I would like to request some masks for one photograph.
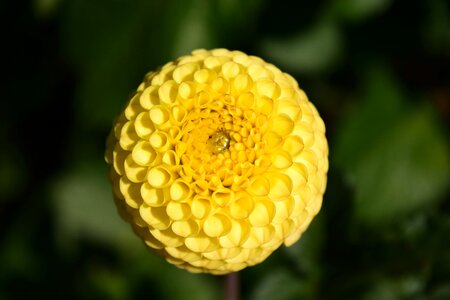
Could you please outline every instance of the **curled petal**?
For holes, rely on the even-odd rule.
[[[159,152],[162,152],[168,150],[171,145],[168,135],[165,132],[161,131],[155,131],[150,137],[149,141],[152,147]]]
[[[243,93],[239,95],[237,102],[239,107],[240,107],[243,109],[248,109],[254,105],[254,100],[255,102],[254,95],[251,93]],[[250,78],[249,80],[251,80]]]
[[[156,189],[147,182],[146,182],[142,184],[140,191],[143,200],[147,205],[155,207],[161,206],[166,203],[169,199],[169,197],[165,194],[167,194],[164,189]]]
[[[263,79],[256,82],[256,89],[259,95],[267,97],[270,99],[276,100],[279,97],[280,93],[280,88],[278,84],[274,81],[270,79]]]
[[[156,188],[160,188],[165,187],[172,183],[173,179],[173,175],[171,171],[166,167],[162,165],[161,165],[150,169],[147,176],[148,183],[153,187]]]
[[[255,106],[254,108],[256,112],[266,115],[270,115],[272,113],[274,105],[273,101],[274,100],[266,96],[261,96],[255,99]]]
[[[155,130],[155,126],[150,118],[150,115],[148,111],[144,111],[137,115],[136,119],[135,120],[135,130],[138,136],[142,139],[148,139],[150,136]]]
[[[240,65],[232,61],[229,61],[223,64],[221,69],[222,73],[225,78],[230,79],[236,77],[240,73],[241,69]]]
[[[133,208],[138,208],[140,204],[141,204],[143,200],[142,199],[139,191],[140,187],[140,185],[132,183],[127,177],[123,176],[120,179],[119,183],[120,191],[124,198],[127,205]]]
[[[197,83],[204,84],[210,82],[215,79],[217,75],[216,74],[213,70],[205,69],[201,69],[194,73],[194,79]]]
[[[164,207],[152,207],[145,205],[141,205],[139,209],[139,213],[142,218],[147,224],[151,226],[160,230],[164,230],[168,228],[170,225],[171,221],[168,217],[165,211]],[[161,240],[156,237],[159,240],[165,245],[164,241]]]
[[[292,179],[288,176],[282,173],[272,173],[266,177],[270,180],[270,192],[269,194],[270,198],[274,199],[287,197],[291,194],[293,186]]]
[[[179,157],[174,150],[167,150],[162,156],[162,162],[167,165],[171,166],[175,166],[180,164],[180,159]]]
[[[147,167],[137,164],[133,159],[133,157],[131,153],[126,159],[124,165],[125,173],[128,179],[136,183],[142,182],[146,180],[147,171],[148,171]]]
[[[130,99],[129,103],[124,112],[125,116],[128,120],[131,120],[135,118],[138,114],[144,110],[140,103],[140,98],[141,94],[142,93],[138,92]]]
[[[172,80],[171,80],[164,82],[159,88],[158,92],[160,101],[166,104],[171,104],[175,102],[177,98],[178,92],[178,86],[176,82]]]
[[[142,166],[150,166],[155,160],[157,156],[157,154],[149,142],[141,140],[137,144],[133,149],[132,154],[132,160],[136,163]]]
[[[174,233],[180,236],[185,237],[194,236],[198,233],[200,229],[198,225],[195,221],[191,220],[183,220],[181,221],[176,221],[172,223],[172,229]]]
[[[219,237],[225,235],[230,231],[231,227],[231,223],[229,219],[225,215],[219,214],[215,214],[210,216],[204,221],[203,226],[203,230],[207,236],[212,237]]]
[[[159,105],[160,101],[158,94],[158,89],[154,86],[150,86],[146,88],[145,88],[141,94],[139,100],[141,106],[147,110],[151,109],[154,105]]]
[[[170,195],[172,200],[179,201],[184,200],[191,196],[192,192],[193,192],[188,183],[182,179],[178,179],[174,181],[170,187]]]
[[[212,198],[215,204],[216,204],[219,206],[224,207],[226,206],[233,201],[234,197],[234,193],[232,190],[225,188],[224,188],[216,190],[212,195]]]
[[[302,139],[299,136],[295,135],[291,135],[286,138],[282,146],[283,150],[290,154],[291,157],[297,157],[301,152],[304,148],[304,144]]]
[[[266,200],[261,200],[256,203],[254,208],[249,217],[249,220],[251,224],[255,227],[260,227],[269,225],[271,222],[275,213],[275,208],[274,204],[270,201]]]
[[[166,210],[168,216],[173,220],[185,220],[191,216],[191,209],[188,203],[179,202],[175,202],[171,201],[173,202],[168,202]]]
[[[168,229],[164,230],[160,230],[154,229],[156,230],[150,230],[151,234],[158,240],[165,245],[171,247],[178,247],[183,245],[183,238],[175,234],[172,230]]]
[[[246,221],[242,220],[241,221],[235,220],[231,220],[231,226],[230,230],[226,235],[219,238],[220,245],[225,248],[232,248],[241,246],[247,239],[249,235],[250,231],[250,226]]]
[[[247,69],[248,74],[252,77],[253,80],[264,79],[269,79],[273,77],[273,74],[262,65],[259,63],[254,63],[250,65],[249,65]]]
[[[194,237],[187,237],[185,240],[185,244],[187,248],[194,252],[198,253],[209,252],[217,249],[217,246],[211,238],[205,235],[198,235]]]
[[[282,141],[283,141],[281,136],[275,132],[271,131],[264,135],[264,143],[266,147],[266,151],[271,152],[272,152],[282,145]]]
[[[185,81],[192,80],[193,78],[194,73],[199,69],[199,67],[197,63],[185,63],[176,68],[173,72],[173,78],[175,82],[180,83]]]
[[[247,194],[248,195],[243,195],[233,201],[230,206],[230,215],[235,219],[244,219],[248,217],[253,210],[254,206],[254,202],[253,197]]]
[[[272,129],[273,127],[274,132],[281,136],[286,136],[291,133],[294,127],[294,123],[292,119],[291,119],[286,115],[281,115],[283,114],[273,117],[271,121],[273,122]]]
[[[257,176],[259,177],[255,177],[250,180],[250,186],[248,190],[248,191],[251,195],[258,196],[264,196],[269,194],[270,190],[270,182],[266,177],[262,176]]]
[[[279,151],[271,155],[271,158],[273,166],[279,169],[285,169],[291,166],[293,163],[291,155],[288,152],[284,151]]]
[[[119,142],[121,147],[125,150],[132,150],[132,149],[139,139],[139,137],[136,132],[135,130],[134,123],[133,121],[127,121],[122,128]]]
[[[242,248],[254,250],[259,248],[264,244],[271,241],[274,235],[275,231],[273,227],[274,226],[269,225],[268,226],[256,227],[252,227],[248,239],[242,244]]]
[[[169,121],[170,115],[169,111],[163,106],[159,105],[155,106],[154,106],[150,109],[149,114],[151,120],[156,127],[161,128]]]

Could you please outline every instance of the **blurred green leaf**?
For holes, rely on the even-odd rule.
[[[248,0],[244,1],[238,0],[217,0],[215,1],[208,1],[211,9],[208,15],[209,24],[211,25],[213,33],[214,41],[217,47],[226,47],[233,48],[232,50],[243,50],[241,49],[234,49],[238,45],[245,45],[249,40],[253,40],[255,32],[258,28],[258,19],[267,1],[265,0]]]
[[[7,274],[16,276],[19,274],[28,277],[37,277],[42,271],[43,266],[38,259],[38,255],[32,250],[31,244],[24,233],[20,232],[21,228],[17,228],[18,232],[13,232],[16,234],[8,236],[6,240],[2,243],[2,247],[0,249],[0,281],[8,279],[8,275]]]
[[[375,15],[383,12],[388,9],[392,1],[393,0],[338,0],[333,2],[337,14],[342,18],[349,21],[362,21],[371,17]]]
[[[192,299],[209,300],[220,299],[222,290],[218,284],[217,277],[212,276],[205,274],[193,274],[178,268],[166,262],[163,258],[158,256],[152,251],[142,244],[137,246],[137,250],[132,253],[125,251],[121,252],[124,263],[124,268],[126,271],[126,283],[136,288],[136,284],[144,286],[144,290],[152,292],[147,296],[152,299],[183,300],[188,298]]]
[[[256,285],[253,292],[248,299],[253,300],[283,300],[302,299],[304,294],[307,292],[308,286],[301,281],[290,273],[287,269],[277,269],[266,273],[265,277]]]
[[[447,142],[436,122],[436,117],[432,110],[426,105],[419,106],[415,109],[410,109],[403,104],[404,98],[394,80],[387,71],[377,67],[371,71],[365,93],[366,97],[359,108],[354,110],[337,133],[336,145],[334,149],[336,163],[346,173],[348,183],[355,189],[355,209],[356,217],[361,221],[368,224],[377,224],[388,223],[420,208],[425,208],[439,200],[448,187],[448,179],[450,172],[450,160]]]
[[[159,1],[132,1],[128,2],[103,0],[95,1],[78,1],[72,0],[65,3],[63,14],[61,30],[62,44],[68,59],[75,67],[80,80],[76,88],[75,99],[76,119],[86,128],[104,128],[109,127],[114,116],[118,114],[131,92],[136,89],[144,75],[158,64],[165,63],[165,59],[171,54],[167,49],[171,49],[173,37],[172,28],[161,26],[163,22],[162,5]]]
[[[108,299],[115,300],[128,299],[127,294],[129,294],[129,285],[127,285],[127,278],[123,274],[119,274],[110,270],[100,268],[96,267],[88,274],[95,287],[101,291],[103,296]]]
[[[448,1],[438,0],[433,1],[426,1],[426,20],[424,24],[424,29],[422,33],[424,41],[424,45],[433,50],[439,50],[448,51],[450,44],[450,4]]]
[[[395,300],[399,299],[398,296],[391,285],[387,283],[383,282],[378,282],[376,286],[372,287],[366,294],[363,298],[365,300],[377,300],[381,299],[386,300]]]
[[[321,256],[324,240],[324,220],[323,214],[318,214],[299,241],[289,247],[283,247],[282,250],[290,259],[293,264],[298,267],[299,270],[305,272],[307,275],[308,280],[315,280],[319,278],[321,269],[319,260]]]
[[[215,285],[214,278],[209,275],[201,274],[192,274],[184,270],[177,269],[174,267],[169,265],[165,268],[163,273],[154,274],[158,276],[159,286],[165,299],[176,300],[194,299],[203,300],[212,300],[221,298],[221,289]],[[167,284],[172,283],[174,284]]]
[[[322,72],[331,68],[338,60],[342,52],[342,38],[338,27],[334,24],[324,19],[319,21],[317,24],[306,31],[299,32],[298,35],[282,39],[274,37],[263,41],[261,47],[264,54],[275,63],[288,71],[297,71],[303,73],[309,73]]]
[[[18,194],[22,187],[28,179],[28,170],[24,159],[20,153],[17,149],[11,149],[12,147],[8,146],[4,146],[4,148],[11,148],[6,150],[6,154],[5,152],[0,152],[0,205],[4,200],[5,202]]]
[[[96,163],[90,166],[78,169],[59,179],[54,185],[53,189],[55,213],[58,233],[63,243],[71,243],[78,238],[84,237],[123,249],[129,249],[141,244],[132,232],[130,227],[119,216],[116,210],[112,197],[111,188],[107,181],[106,168],[96,166]]]
[[[57,9],[61,2],[61,0],[35,0],[33,1],[34,7],[34,11],[37,16],[43,18],[45,18],[55,13],[56,9]]]
[[[381,299],[385,300],[410,299],[413,297],[421,294],[424,288],[424,282],[423,278],[417,277],[411,275],[406,277],[400,278],[378,278],[374,280],[373,284],[367,291],[361,299],[368,300],[376,300]]]
[[[446,300],[450,299],[450,284],[447,284],[440,286],[433,291],[429,298],[431,300]]]
[[[179,56],[188,54],[193,50],[199,48],[204,48],[208,49],[213,47],[213,40],[211,28],[208,21],[209,20],[208,15],[211,9],[210,7],[211,3],[205,0],[195,0],[187,2],[182,0],[175,0],[170,10],[175,12],[179,19],[176,21],[179,23],[177,27],[172,49],[172,54],[174,58]]]

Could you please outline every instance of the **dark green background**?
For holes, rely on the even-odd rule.
[[[263,263],[241,271],[242,299],[450,299],[450,217],[449,188],[450,166],[448,123],[450,116],[450,1],[338,0],[334,1],[216,0],[135,1],[115,0],[34,0],[36,1],[0,1],[1,38],[0,184],[0,299],[221,299],[223,277],[193,275],[172,266],[148,252],[114,210],[103,157],[104,141],[114,118],[146,72],[196,48],[227,47],[260,56],[293,75],[315,104],[325,120],[330,147],[329,182],[321,212],[299,243],[289,248],[282,247]]]

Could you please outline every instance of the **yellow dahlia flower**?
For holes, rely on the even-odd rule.
[[[325,188],[328,165],[328,151],[324,124],[315,108],[293,78],[260,58],[224,49],[198,50],[165,65],[157,71],[148,73],[116,121],[107,143],[106,160],[111,166],[110,178],[112,182],[115,202],[122,217],[131,224],[137,234],[147,245],[164,257],[168,262],[192,272],[205,272],[215,274],[226,274],[261,262],[283,243],[288,246],[297,241],[320,209]]]

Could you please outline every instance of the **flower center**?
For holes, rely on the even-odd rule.
[[[221,153],[227,150],[230,146],[230,138],[229,134],[225,131],[222,130],[215,133],[210,137],[208,141],[211,146],[214,153]]]
[[[188,181],[195,181],[199,187],[198,192],[205,192],[208,188],[211,192],[221,188],[229,188],[236,191],[247,188],[250,177],[255,176],[266,170],[270,164],[270,157],[266,155],[264,138],[266,127],[268,123],[267,117],[252,110],[243,110],[235,106],[225,104],[219,100],[209,107],[192,109],[188,114],[180,129],[181,135],[181,140],[176,147],[176,151],[180,158],[181,165],[178,171],[179,176]]]

